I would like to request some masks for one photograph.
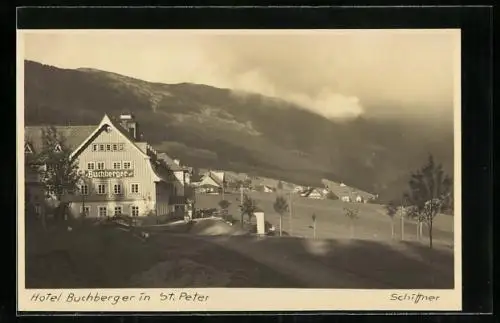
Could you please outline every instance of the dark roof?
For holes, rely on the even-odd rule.
[[[158,153],[157,156],[159,159],[163,160],[172,171],[180,171],[184,170],[184,168],[176,164],[172,158],[166,153],[164,152],[160,153]]]
[[[372,199],[375,197],[374,195],[352,187],[346,186],[348,185],[343,186],[339,183],[325,179],[321,180],[325,186],[337,196],[340,198],[340,197],[347,196],[355,198],[360,195],[363,199]]]
[[[74,151],[80,145],[95,131],[99,124],[94,125],[85,125],[63,126],[44,125],[36,126],[25,126],[25,142],[30,144],[30,146],[35,152],[39,151],[43,148],[42,145],[43,129],[50,127],[56,128],[54,129],[65,138],[65,142],[68,148]],[[137,141],[121,124],[117,118],[109,117],[113,127],[119,131],[129,140],[133,143]]]
[[[110,117],[108,116],[111,121],[113,126],[117,129],[128,139],[133,143],[139,140],[133,137],[131,133],[126,129],[123,127],[119,119],[115,117]],[[138,133],[137,136],[140,136]]]
[[[308,197],[309,195],[315,191],[319,193],[321,195],[323,195],[323,193],[319,190],[315,188],[310,188],[306,189],[302,194],[305,196],[303,197]]]
[[[81,143],[85,141],[96,128],[96,125],[91,126],[87,125],[81,126],[54,126],[58,133],[60,134],[65,138],[65,142],[69,149],[73,150],[77,148]],[[43,130],[49,126],[26,126],[25,129],[25,142],[30,144],[30,146],[35,153],[41,151],[43,148]]]
[[[64,126],[56,126],[43,125],[39,126],[25,126],[25,142],[30,144],[32,150],[35,154],[43,149],[43,130],[49,127],[54,127],[57,132],[65,138],[65,143],[68,148],[73,151],[77,148],[97,129],[98,125],[86,125]],[[154,172],[161,178],[166,181],[172,180],[173,176],[170,176],[169,171],[184,170],[174,163],[172,159],[165,154],[160,154],[157,156],[164,160],[168,167],[166,168],[156,164],[157,163],[152,164]],[[109,117],[113,127],[119,131],[136,146],[136,141],[129,132],[123,127],[118,119]]]

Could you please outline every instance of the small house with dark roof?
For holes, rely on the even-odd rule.
[[[79,170],[84,174],[77,193],[65,195],[65,200],[69,202],[69,209],[73,216],[84,214],[90,217],[103,217],[124,214],[133,216],[181,214],[190,209],[186,206],[189,197],[182,191],[176,191],[180,181],[182,186],[186,185],[183,175],[180,180],[175,173],[159,155],[153,147],[143,140],[138,131],[139,126],[133,115],[121,115],[119,119],[113,119],[105,115],[97,126],[55,126],[54,128],[64,141],[64,146],[71,151],[70,158],[77,159]],[[43,132],[46,127],[42,126],[27,126],[25,130],[25,155],[38,154],[43,148]],[[36,193],[36,179],[31,183],[27,181],[27,188],[32,187]]]
[[[323,199],[325,196],[321,190],[314,188],[308,188],[300,195],[303,197],[305,197],[313,199]]]
[[[326,189],[327,189],[337,196],[338,196],[341,201],[348,202],[352,202],[365,203],[376,198],[376,195],[351,187],[343,183],[344,182],[339,183],[329,180],[323,178],[322,182]]]

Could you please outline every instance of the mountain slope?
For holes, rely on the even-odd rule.
[[[308,185],[319,185],[322,177],[342,181],[365,190],[383,195],[391,190],[399,192],[409,170],[419,166],[425,159],[425,155],[431,151],[449,170],[453,162],[453,129],[440,129],[433,131],[410,120],[402,121],[375,120],[359,118],[349,122],[334,122],[283,100],[196,84],[170,84],[152,83],[112,73],[91,69],[67,70],[25,61],[25,120],[27,125],[44,123],[61,124],[96,124],[104,113],[115,115],[126,112],[134,113],[142,126],[141,130],[146,138],[159,150],[165,150],[195,167],[214,167],[237,171],[253,173]]]

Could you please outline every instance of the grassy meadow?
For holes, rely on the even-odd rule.
[[[316,214],[316,237],[322,239],[336,239],[351,238],[351,220],[345,216],[344,207],[359,208],[358,219],[354,221],[354,238],[359,239],[382,240],[391,239],[391,221],[387,214],[383,205],[358,203],[348,203],[337,200],[318,200],[301,197],[296,194],[292,194],[292,208],[291,227],[289,213],[283,214],[283,230],[292,235],[309,238],[313,237],[312,220],[312,214]],[[273,193],[252,192],[248,194],[257,201],[258,206],[264,211],[266,221],[268,221],[278,229],[279,225],[279,216],[274,210],[273,205],[276,198],[280,194],[289,199],[288,193]],[[439,215],[435,218],[433,233],[434,243],[453,246],[453,217],[448,215]],[[196,194],[196,208],[209,208],[218,207],[218,202],[222,199],[221,195]],[[239,204],[240,194],[232,194],[226,193],[224,198],[230,202],[229,213],[233,215],[236,219],[240,219]],[[414,222],[405,220],[404,236],[406,240],[416,240],[417,228]],[[401,234],[401,224],[399,215],[394,218],[395,238],[400,240]],[[427,241],[428,233],[425,224],[423,230],[423,242]]]

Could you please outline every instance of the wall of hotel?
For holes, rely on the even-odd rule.
[[[109,179],[93,178],[84,178],[89,187],[89,194],[85,196],[76,195],[74,201],[71,206],[71,211],[75,214],[80,214],[80,210],[83,198],[86,205],[91,205],[91,214],[97,215],[97,206],[102,205],[108,205],[110,210],[114,210],[114,205],[123,205],[123,214],[129,214],[129,209],[131,205],[138,205],[140,215],[145,215],[150,212],[155,210],[155,203],[156,197],[155,184],[153,181],[154,175],[150,165],[149,158],[140,152],[137,147],[115,129],[111,129],[110,132],[103,131],[92,141],[78,157],[79,166],[81,170],[88,171],[88,163],[92,162],[95,163],[94,170],[98,171],[97,166],[97,162],[104,162],[104,169],[112,171],[114,162],[122,162],[122,170],[124,162],[131,162],[131,168],[134,173],[132,177],[126,177]],[[124,144],[123,151],[92,151],[93,144]],[[106,194],[102,195],[97,194],[98,184],[107,184],[107,190]],[[122,193],[118,195],[113,193],[113,188],[114,184],[121,184],[122,188]],[[139,184],[139,193],[132,193],[131,188],[131,184]]]
[[[138,200],[136,201],[109,201],[104,203],[102,202],[92,202],[88,201],[82,202],[72,202],[70,206],[70,212],[73,217],[79,217],[82,211],[82,206],[85,205],[89,212],[87,216],[92,218],[99,217],[99,207],[106,207],[106,211],[108,216],[113,216],[115,211],[115,206],[121,206],[121,210],[122,214],[127,215],[132,215],[132,206],[136,206],[139,207],[139,216],[146,216],[149,211],[154,210],[154,206],[152,203],[145,201]]]

